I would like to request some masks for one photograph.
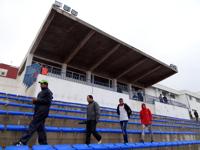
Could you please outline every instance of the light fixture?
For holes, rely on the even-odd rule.
[[[63,9],[64,10],[68,12],[70,12],[71,9],[72,8],[64,4]]]
[[[78,14],[78,12],[73,9],[72,8],[71,13],[72,15],[77,16]]]
[[[55,1],[54,6],[58,7],[62,7],[62,3],[58,1]]]

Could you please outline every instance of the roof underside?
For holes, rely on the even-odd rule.
[[[176,71],[165,64],[159,61],[131,46],[107,34],[102,31],[67,13],[57,8],[52,8],[38,36],[35,41],[31,51],[34,55],[55,61],[61,63],[65,63],[69,66],[80,69],[86,71],[90,71],[98,75],[119,80],[119,81],[127,83],[131,83],[137,86],[143,87],[147,87],[160,81],[176,73]]]

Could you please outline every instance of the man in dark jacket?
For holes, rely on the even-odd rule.
[[[93,96],[92,95],[88,95],[87,98],[88,103],[87,110],[87,115],[86,132],[86,144],[90,144],[90,138],[92,133],[93,135],[97,140],[99,145],[101,142],[101,138],[102,140],[101,134],[100,136],[96,130],[96,125],[99,120],[100,116],[100,108],[98,104],[98,103],[93,100]]]
[[[45,129],[45,120],[48,116],[49,112],[49,108],[51,104],[52,98],[53,100],[53,95],[51,91],[48,88],[48,81],[44,80],[42,80],[38,83],[40,83],[41,89],[40,93],[38,94],[37,98],[33,98],[32,101],[35,106],[34,111],[33,119],[30,124],[29,127],[29,128],[25,135],[22,136],[20,140],[14,145],[26,145],[29,140],[32,136],[35,131],[37,131],[38,135],[38,143],[42,145],[46,145],[47,143],[47,139]]]
[[[128,143],[128,137],[126,129],[127,129],[128,120],[129,120],[132,113],[132,111],[129,106],[125,103],[124,104],[122,97],[121,99],[120,97],[119,102],[117,109],[117,113],[119,116],[120,124],[122,131],[124,139],[124,143]]]
[[[197,111],[195,109],[194,113],[194,117],[195,116],[197,123],[198,121],[199,116]]]

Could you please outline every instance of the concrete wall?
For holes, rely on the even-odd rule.
[[[155,110],[156,114],[167,116],[178,118],[190,119],[188,109],[187,109],[180,107],[170,105],[157,102],[155,102]]]
[[[8,78],[2,77],[0,77],[0,90],[1,92],[10,93],[18,94],[17,88],[18,90],[19,88],[18,81],[15,79]]]
[[[49,81],[49,88],[50,88],[54,95],[54,99],[63,101],[74,102],[80,103],[87,104],[87,103],[86,99],[87,95],[91,94],[93,95],[95,100],[102,106],[108,107],[115,108],[117,107],[119,98],[123,98],[125,102],[125,103],[129,104],[131,108],[135,111],[140,111],[141,106],[141,102],[132,100],[129,99],[129,95],[127,94],[120,93],[96,87],[89,86],[89,85],[71,81],[56,78],[43,75],[39,75],[37,80],[39,81],[40,80],[45,79]],[[33,96],[37,96],[37,94],[40,90],[40,88],[39,84],[35,84],[35,92],[31,93],[34,94]],[[154,106],[150,104],[146,104],[152,111],[154,114]],[[26,95],[29,95],[31,92],[29,91],[29,94],[27,92]]]

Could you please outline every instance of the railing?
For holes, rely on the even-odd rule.
[[[157,97],[152,96],[147,94],[145,94],[145,98],[147,103],[154,104],[156,103],[154,102],[160,102],[159,98]],[[172,105],[180,107],[186,108],[188,107],[184,104],[170,99],[169,98],[166,104]],[[162,103],[164,103],[163,101]]]
[[[72,71],[66,70],[66,73],[64,70],[63,72],[61,68],[56,67],[41,63],[35,62],[36,63],[41,64],[39,65],[44,66],[48,68],[48,76],[51,76],[62,79],[72,80],[76,82],[80,82],[85,84],[89,84],[89,85],[102,88],[113,91],[113,87],[112,89],[109,85],[109,83],[104,83],[97,81],[93,81],[93,83],[89,82],[86,82],[86,76],[85,74],[77,73]],[[159,98],[145,94],[144,96],[142,93],[143,100],[135,93],[134,92],[134,96],[131,99],[135,100],[140,101],[144,101],[151,104],[155,104],[155,101],[160,102]],[[124,85],[118,84],[117,87],[118,92],[123,93],[128,93],[128,87]],[[168,100],[168,104],[185,108],[187,108],[187,106],[186,105],[176,101],[172,100]]]

